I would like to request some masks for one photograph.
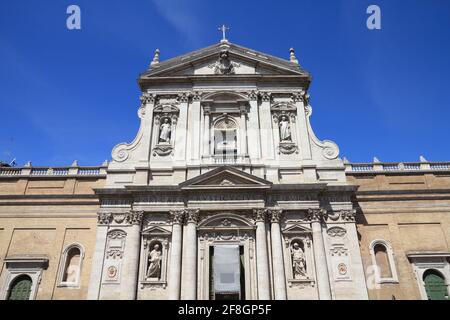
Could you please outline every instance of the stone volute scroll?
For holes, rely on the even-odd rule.
[[[322,141],[318,139],[313,130],[311,126],[310,119],[312,112],[312,108],[309,102],[309,95],[305,90],[300,92],[292,94],[292,100],[296,103],[302,104],[303,106],[306,118],[306,122],[307,130],[313,144],[314,145],[321,150],[321,155],[324,159],[331,160],[337,159],[339,155],[339,148],[335,142],[328,140],[324,140]]]
[[[115,146],[112,151],[112,157],[115,162],[123,162],[130,158],[132,153],[136,151],[142,143],[144,135],[148,127],[151,123],[146,121],[146,118],[152,113],[147,110],[151,110],[156,101],[156,95],[149,93],[143,93],[140,98],[141,103],[137,113],[139,118],[141,119],[141,122],[139,130],[134,140],[130,143],[121,143]]]

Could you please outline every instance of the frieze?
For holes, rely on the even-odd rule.
[[[253,193],[249,193],[241,192],[239,193],[210,193],[192,194],[190,195],[189,200],[196,201],[222,201],[243,200],[258,200],[263,199],[262,195]]]
[[[135,197],[135,202],[140,203],[184,203],[185,198],[181,195],[173,194],[152,194],[150,195],[140,195]]]

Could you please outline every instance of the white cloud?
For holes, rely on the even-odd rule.
[[[187,43],[191,46],[197,46],[201,43],[200,38],[201,29],[198,16],[196,14],[197,1],[173,0],[152,0],[157,10],[171,25],[174,28],[185,38]]]

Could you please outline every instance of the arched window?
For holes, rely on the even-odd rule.
[[[376,263],[379,269],[381,278],[391,278],[392,276],[391,267],[390,269],[388,253],[387,249],[385,245],[380,243],[378,243],[374,246],[374,250]]]
[[[391,245],[387,241],[383,240],[375,240],[370,244],[369,249],[372,259],[372,263],[375,268],[375,279],[377,283],[398,283],[398,279],[395,264],[393,252]]]
[[[448,300],[448,294],[444,276],[438,271],[433,269],[428,269],[423,275],[423,279],[428,300]]]
[[[72,244],[65,249],[61,258],[59,277],[59,286],[68,287],[78,287],[79,285],[82,265],[82,261],[84,256],[84,251],[82,246],[78,244]]]
[[[237,154],[237,127],[235,121],[228,117],[223,117],[216,121],[214,125],[214,155],[232,156],[231,157]]]
[[[29,300],[30,298],[31,291],[32,285],[32,280],[29,276],[25,275],[21,275],[12,281],[9,289],[9,293],[7,299],[8,300]]]

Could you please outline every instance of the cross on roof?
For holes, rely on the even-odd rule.
[[[225,26],[224,23],[222,26],[217,29],[222,32],[223,37],[222,40],[227,40],[226,37],[226,31],[229,30],[230,30],[230,28]]]

